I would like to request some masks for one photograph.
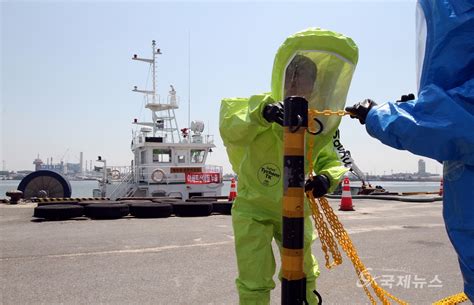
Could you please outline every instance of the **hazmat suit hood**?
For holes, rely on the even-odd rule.
[[[284,100],[285,94],[285,83],[292,85],[286,88],[292,90],[291,95],[297,95],[302,92],[309,102],[310,109],[327,110],[343,110],[351,79],[358,59],[358,49],[352,39],[335,32],[315,28],[311,28],[297,33],[285,39],[276,54],[272,73],[272,92],[253,95],[248,98],[224,98],[221,103],[219,125],[220,133],[228,154],[233,171],[239,175],[239,197],[258,195],[257,202],[267,202],[269,207],[281,200],[282,188],[272,189],[282,183],[281,177],[283,158],[283,128],[278,124],[267,121],[262,115],[266,105]],[[340,120],[340,116],[318,116],[324,125],[324,131],[317,135],[312,150],[314,155],[305,157],[305,169],[309,171],[309,163],[311,160],[314,173],[323,174],[330,178],[331,191],[337,186],[341,178],[348,171],[340,162],[337,154],[332,148],[332,139]],[[265,172],[271,171],[276,173],[273,179],[260,181],[254,174],[261,169]],[[245,194],[247,189],[254,189],[261,185],[263,181],[265,185],[256,194],[250,193]],[[306,141],[314,136],[306,132]]]
[[[353,73],[358,60],[358,48],[351,38],[332,31],[316,28],[310,28],[288,37],[279,49],[274,60],[271,89],[272,97],[276,100],[282,100],[287,96],[296,95],[303,96],[308,100],[310,109],[320,110],[343,110]],[[339,125],[341,117],[334,116],[317,116],[323,126],[323,130],[319,136],[333,135]],[[309,126],[319,128],[314,122],[310,121]]]
[[[474,72],[474,1],[447,1],[419,0],[417,6],[417,45],[419,88],[419,94],[426,87],[430,85],[434,85],[445,91],[461,86],[468,80],[472,79]],[[470,104],[474,103],[471,99]]]

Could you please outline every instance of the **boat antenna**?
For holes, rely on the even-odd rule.
[[[154,40],[152,40],[152,52],[153,56],[152,63],[152,86],[153,90],[152,99],[152,103],[156,103],[156,49],[155,51],[156,45],[156,41]]]
[[[191,102],[191,90],[190,86],[191,72],[191,37],[190,30],[188,30],[188,128],[190,128],[190,122]]]

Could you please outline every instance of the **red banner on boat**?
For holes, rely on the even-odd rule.
[[[205,184],[216,183],[220,183],[220,174],[218,173],[212,173],[192,172],[187,172],[185,178],[186,184]]]

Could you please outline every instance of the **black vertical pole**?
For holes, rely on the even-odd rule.
[[[305,147],[304,138],[308,123],[308,103],[304,98],[294,96],[285,98],[284,103],[285,112],[284,117],[284,164],[283,168],[284,186],[282,214],[283,218],[282,222],[283,226],[282,259],[282,305],[301,305],[306,304],[306,276],[303,269],[304,249],[304,183],[305,179],[304,166],[304,161]]]

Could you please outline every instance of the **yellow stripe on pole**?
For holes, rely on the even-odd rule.
[[[283,198],[283,216],[291,218],[299,218],[304,217],[304,195],[301,188],[288,188]]]
[[[288,280],[299,280],[305,278],[304,272],[302,272],[303,268],[303,261],[301,258],[303,255],[303,249],[291,249],[283,248],[281,253],[282,257],[282,276]]]
[[[284,155],[291,156],[303,156],[304,154],[304,145],[301,144],[304,143],[305,129],[301,128],[297,131],[293,133],[289,130],[289,127],[284,127]]]

